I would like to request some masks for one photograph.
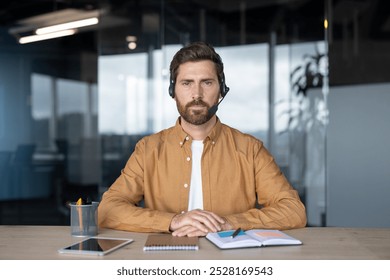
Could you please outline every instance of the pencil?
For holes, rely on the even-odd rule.
[[[81,234],[82,234],[84,230],[83,226],[82,215],[82,211],[81,207],[77,207],[79,208],[76,210],[78,210],[79,222]],[[76,205],[82,205],[83,203],[82,198],[79,198],[77,202],[76,201]]]

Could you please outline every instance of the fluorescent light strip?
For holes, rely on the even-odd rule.
[[[36,32],[37,35],[46,34],[59,31],[70,29],[83,27],[97,24],[99,22],[98,18],[94,17],[92,18],[84,19],[61,24],[54,25],[37,29]]]
[[[76,33],[76,30],[72,29],[68,30],[67,30],[40,35],[34,35],[23,37],[20,38],[19,41],[20,44],[24,44],[38,41],[50,39],[55,38],[72,35]]]

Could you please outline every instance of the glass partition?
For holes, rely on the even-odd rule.
[[[323,22],[324,18],[324,1],[253,1],[243,0],[221,1],[179,1],[175,0],[149,1],[124,1],[94,0],[86,8],[79,0],[58,4],[58,9],[73,8],[100,11],[99,25],[87,29],[72,36],[20,45],[9,31],[23,17],[52,11],[53,7],[35,7],[32,3],[27,12],[20,6],[20,13],[3,12],[11,16],[17,14],[21,17],[0,25],[0,178],[0,219],[0,223],[28,223],[17,207],[31,200],[33,207],[44,206],[55,218],[40,223],[69,223],[67,203],[81,196],[92,196],[97,199],[116,179],[138,140],[142,137],[173,125],[178,117],[175,103],[168,94],[169,64],[175,52],[189,41],[206,41],[212,44],[221,55],[225,65],[226,83],[231,89],[216,113],[224,123],[255,136],[263,141],[293,185],[297,188],[309,211],[310,225],[322,224],[324,178],[312,161],[323,167],[326,158],[320,148],[313,157],[314,147],[322,147],[324,130],[316,131],[312,118],[326,111],[326,100],[322,97],[321,85],[309,85],[304,100],[297,98],[292,74],[298,66],[308,65],[311,56],[326,53]],[[302,116],[303,123],[295,124],[296,116]],[[312,195],[315,188],[320,193]]]
[[[237,0],[224,1],[188,0],[167,0],[123,1],[103,0],[75,1],[30,1],[27,6],[15,0],[11,6],[4,1],[0,9],[0,38],[0,223],[62,223],[69,224],[67,201],[86,195],[93,195],[97,198],[115,180],[137,141],[143,136],[171,126],[178,117],[174,103],[168,95],[168,66],[173,55],[180,47],[191,41],[207,41],[215,46],[226,64],[226,81],[231,90],[221,105],[218,114],[223,122],[254,135],[263,140],[290,181],[299,191],[308,211],[309,225],[324,225],[383,226],[386,219],[376,213],[386,213],[385,186],[389,179],[382,170],[386,166],[389,115],[382,105],[386,105],[389,80],[389,20],[385,0],[263,1]],[[20,45],[14,28],[23,20],[68,9],[99,12],[99,23],[70,36]],[[376,207],[363,207],[368,196]],[[365,160],[354,160],[356,154]],[[354,151],[370,151],[363,155]],[[43,214],[33,214],[39,208]],[[359,173],[365,177],[348,175]]]
[[[138,5],[115,5],[110,1],[104,2],[110,13],[102,16],[103,20],[112,18],[123,19],[121,24],[100,31],[99,80],[99,133],[102,145],[103,175],[99,192],[104,192],[116,179],[139,139],[144,136],[174,125],[178,115],[175,104],[168,94],[169,64],[176,51],[188,42],[202,40],[212,43],[224,61],[226,82],[230,90],[217,113],[222,122],[261,139],[271,151],[282,170],[297,190],[308,208],[309,224],[322,226],[325,203],[325,159],[324,155],[327,109],[323,88],[327,54],[323,23],[325,7],[311,1],[300,7],[300,12],[294,13],[294,2],[285,5],[271,4],[260,1],[231,1],[225,5],[218,1],[212,4],[205,1],[184,2],[167,0],[159,2],[145,1]],[[302,17],[305,12],[306,23]]]

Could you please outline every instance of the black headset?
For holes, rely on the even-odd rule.
[[[229,91],[229,87],[227,87],[225,81],[225,77],[224,73],[222,73],[222,77],[220,83],[220,90],[222,98],[224,98],[228,92]],[[170,83],[168,91],[169,91],[169,94],[173,99],[175,95],[174,90],[175,86],[175,82],[172,78],[172,72],[170,78]]]

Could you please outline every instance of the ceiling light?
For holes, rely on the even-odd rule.
[[[54,25],[46,27],[36,29],[35,33],[38,35],[50,33],[69,29],[79,28],[92,25],[98,24],[99,21],[97,17],[93,17],[93,18],[84,19],[65,23],[59,24]]]
[[[132,50],[136,49],[137,45],[137,43],[135,42],[131,42],[128,44],[128,48],[131,50]]]
[[[9,29],[9,33],[15,36],[20,43],[23,44],[43,40],[72,35],[76,33],[96,29],[95,25],[99,24],[99,16],[105,11],[101,10],[92,10],[64,9],[62,10],[54,11],[50,13],[42,14],[21,20],[17,21],[15,25]]]
[[[77,30],[71,29],[68,30],[65,30],[46,34],[36,35],[32,35],[19,38],[19,42],[20,44],[24,44],[38,41],[56,38],[65,36],[69,36],[75,34]]]
[[[137,37],[136,36],[132,36],[130,35],[126,37],[126,41],[129,42],[136,42],[137,41]]]

